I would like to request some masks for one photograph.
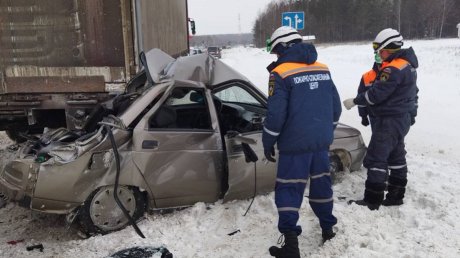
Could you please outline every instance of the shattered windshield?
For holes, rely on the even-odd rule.
[[[240,87],[236,86],[232,86],[227,88],[216,93],[215,92],[215,96],[216,96],[224,102],[237,103],[241,103],[260,106],[264,106],[259,102],[261,101],[258,100],[247,91]]]

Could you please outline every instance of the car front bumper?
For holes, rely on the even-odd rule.
[[[8,202],[13,202],[18,203],[19,206],[34,210],[58,214],[66,214],[70,212],[82,203],[74,203],[68,202],[34,197],[34,192],[38,176],[38,172],[40,168],[40,164],[35,162],[33,159],[24,159],[22,160],[15,160],[8,163],[0,174],[0,196]]]
[[[36,182],[36,176],[30,172],[35,170],[35,165],[33,164],[33,160],[28,160],[25,162],[15,160],[8,163],[0,174],[0,194],[8,201],[17,202],[21,206],[28,208],[30,208],[31,199],[31,195],[33,190],[34,183]]]

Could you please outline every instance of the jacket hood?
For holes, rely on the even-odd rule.
[[[378,73],[380,68],[381,64],[374,62],[373,65],[372,70],[373,70],[377,73]]]
[[[303,63],[308,64],[312,64],[316,62],[317,58],[317,52],[315,47],[313,44],[305,43],[298,43],[300,44],[296,44],[291,47],[287,49],[283,53],[278,59],[277,63],[279,64],[289,62]]]
[[[407,49],[402,49],[399,51],[390,56],[389,61],[399,58],[403,59],[409,62],[414,68],[418,68],[418,60],[412,47],[411,47]]]

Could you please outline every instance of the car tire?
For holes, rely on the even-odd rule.
[[[334,154],[329,157],[330,162],[329,171],[331,174],[331,178],[333,183],[340,181],[340,177],[343,171],[344,171],[344,167],[339,156],[335,154]]]
[[[81,229],[81,231],[89,236],[99,233],[103,234],[119,230],[129,225],[129,221],[117,204],[113,196],[114,186],[104,186],[96,190],[87,198],[82,207],[79,214],[79,222]],[[118,196],[120,200],[135,222],[142,217],[147,207],[146,196],[141,193],[137,187],[119,186],[118,189]]]
[[[330,172],[334,173],[335,172],[340,172],[344,170],[344,169],[343,165],[339,156],[335,154],[334,154],[329,157],[330,163],[330,169],[329,167]]]

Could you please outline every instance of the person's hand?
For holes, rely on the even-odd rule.
[[[354,98],[351,98],[344,100],[343,103],[346,109],[349,110],[356,105],[354,102]]]
[[[364,126],[368,126],[369,124],[369,120],[367,116],[363,116],[361,122],[362,125]]]
[[[415,122],[415,117],[413,116],[411,116],[411,126],[414,125],[416,121]]]
[[[275,154],[275,150],[273,146],[272,147],[268,149],[264,149],[264,152],[266,160],[267,160],[271,162],[276,162],[276,159],[274,159]]]

